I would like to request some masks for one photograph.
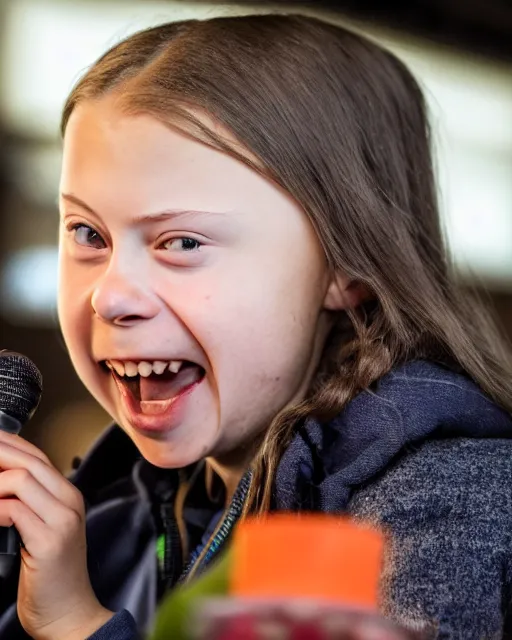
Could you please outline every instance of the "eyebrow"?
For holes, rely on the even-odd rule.
[[[133,218],[133,223],[137,224],[141,224],[149,222],[155,222],[164,221],[171,218],[179,218],[193,215],[197,216],[201,215],[206,216],[224,216],[228,214],[225,212],[218,212],[183,209],[167,209],[163,211],[140,215]],[[99,214],[83,201],[77,197],[71,194],[61,193],[61,198],[84,209],[95,216],[100,217]]]

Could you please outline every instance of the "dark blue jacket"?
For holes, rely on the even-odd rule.
[[[310,418],[298,430],[279,464],[274,487],[274,510],[343,512],[387,529],[391,535],[381,582],[381,607],[386,615],[411,628],[428,630],[438,639],[488,640],[502,638],[511,631],[512,577],[512,424],[510,416],[492,403],[470,379],[431,363],[420,361],[407,364],[384,377],[374,388],[357,396],[336,420],[324,425]],[[100,602],[118,614],[91,638],[95,640],[133,640],[149,626],[157,604],[156,532],[152,509],[154,484],[132,442],[115,426],[106,433],[88,455],[73,479],[88,503],[89,569],[92,583]],[[242,481],[218,536],[203,558],[200,571],[216,556],[239,514],[248,483],[248,475]],[[0,619],[0,640],[26,639],[12,604]],[[13,571],[11,591],[15,591],[16,575]]]

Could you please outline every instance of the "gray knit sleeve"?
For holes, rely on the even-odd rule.
[[[409,628],[430,631],[429,636],[439,639],[490,640],[501,639],[511,622],[512,604],[512,440],[486,440],[453,439],[427,442],[403,455],[377,479],[356,491],[350,503],[350,510],[354,516],[386,529],[389,537],[381,584],[382,609],[385,614]]]

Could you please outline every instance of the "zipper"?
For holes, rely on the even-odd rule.
[[[163,560],[161,568],[161,576],[160,587],[165,592],[169,586],[172,586],[182,573],[188,553],[188,538],[183,517],[183,508],[185,500],[193,481],[199,472],[198,465],[189,479],[180,474],[180,482],[174,499],[172,499],[172,493],[166,492],[160,505],[159,510],[160,518],[163,529]]]
[[[164,555],[161,570],[161,578],[164,591],[168,585],[172,584],[182,567],[182,562],[176,562],[179,556],[181,560],[181,545],[180,536],[174,513],[174,507],[172,503],[164,503],[160,505],[160,516],[164,532]],[[180,550],[180,554],[176,554],[177,546]]]
[[[231,533],[243,510],[251,481],[252,474],[249,470],[243,477],[238,486],[228,508],[227,508],[208,541],[197,558],[192,560],[184,570],[177,584],[190,582],[195,575],[199,573],[210,564]]]

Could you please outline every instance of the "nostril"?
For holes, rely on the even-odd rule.
[[[121,326],[126,325],[124,326],[132,325],[139,322],[144,319],[141,316],[137,315],[127,315],[116,318],[113,323]]]

